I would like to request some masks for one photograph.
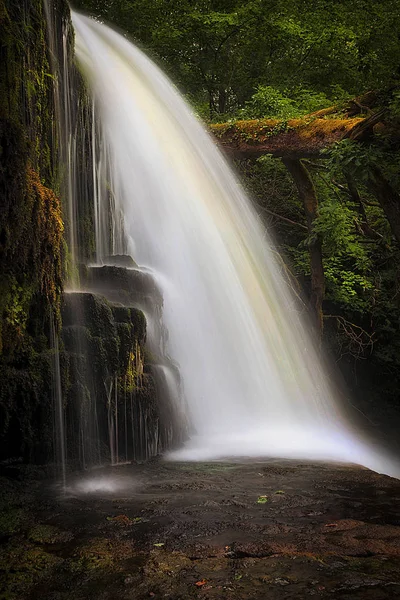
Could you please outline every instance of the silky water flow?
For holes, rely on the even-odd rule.
[[[168,332],[167,353],[178,363],[186,402],[181,408],[190,424],[190,438],[182,448],[169,454],[173,459],[202,460],[235,456],[272,457],[343,461],[361,464],[380,472],[398,475],[396,462],[368,441],[348,422],[334,392],[297,301],[285,277],[274,247],[260,223],[241,185],[214,143],[166,76],[145,54],[112,28],[74,12],[77,58],[93,96],[111,159],[115,212],[123,217],[123,224],[128,240],[128,253],[156,278],[164,299],[163,321]]]

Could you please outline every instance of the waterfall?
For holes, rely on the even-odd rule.
[[[65,489],[66,483],[66,458],[65,437],[64,414],[62,391],[58,335],[56,330],[53,313],[51,311],[50,318],[50,338],[52,353],[52,371],[53,379],[52,383],[53,397],[54,424],[53,428],[54,432],[54,455],[55,461],[62,485]]]
[[[280,270],[273,244],[264,231],[239,181],[213,142],[169,80],[145,54],[112,28],[73,12],[77,57],[91,90],[101,123],[112,173],[114,222],[122,215],[129,253],[156,278],[164,299],[163,322],[168,331],[167,350],[179,367],[185,398],[185,408],[190,426],[190,440],[171,457],[186,459],[207,459],[225,456],[267,456],[352,462],[362,464],[381,472],[394,473],[396,469],[390,458],[374,450],[349,423],[325,370],[306,321],[301,317],[298,304]]]

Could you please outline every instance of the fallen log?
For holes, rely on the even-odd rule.
[[[218,143],[225,153],[234,158],[257,158],[265,154],[270,154],[276,157],[295,159],[316,157],[320,155],[321,151],[334,143],[351,136],[352,130],[368,119],[358,118],[323,118],[308,117],[301,119],[291,119],[287,121],[282,121],[270,119],[239,121],[232,123],[217,124],[211,125],[211,131],[217,139]]]

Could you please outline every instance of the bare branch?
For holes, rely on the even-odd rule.
[[[288,218],[278,214],[266,208],[259,205],[256,206],[260,209],[260,210],[269,214],[281,220],[290,224],[301,228],[307,232],[308,232],[308,227],[300,223],[292,220]]]
[[[340,358],[347,354],[353,356],[356,360],[365,358],[366,353],[372,354],[374,343],[374,339],[375,333],[370,334],[361,327],[349,321],[340,315],[329,315],[324,315],[325,319],[331,318],[336,320],[338,331],[345,335],[347,340],[347,345],[346,352],[342,352]],[[341,351],[343,348],[343,344],[341,344]]]

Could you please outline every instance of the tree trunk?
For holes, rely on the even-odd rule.
[[[310,239],[309,248],[311,268],[311,288],[310,305],[315,328],[319,337],[322,337],[323,323],[323,316],[322,305],[325,294],[325,283],[322,256],[322,242],[320,238],[314,231],[314,224],[315,220],[318,216],[318,202],[316,192],[311,177],[303,163],[299,160],[283,159],[284,164],[290,173],[295,183],[304,207]]]
[[[219,114],[224,114],[226,111],[226,107],[227,93],[226,88],[222,86],[219,88],[218,103]]]
[[[393,234],[398,242],[400,243],[400,196],[392,187],[384,177],[379,169],[375,167],[371,171],[369,182],[371,187],[383,210],[388,220]]]

